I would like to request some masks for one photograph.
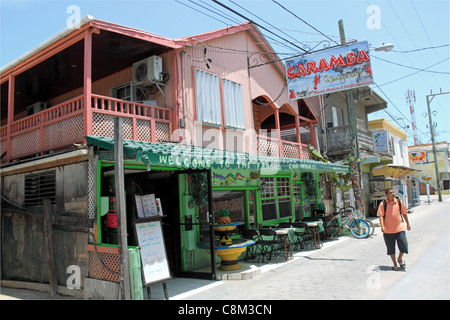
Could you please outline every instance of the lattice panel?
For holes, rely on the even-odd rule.
[[[278,143],[276,142],[264,139],[258,138],[258,153],[259,155],[268,156],[274,156],[278,157],[279,155]]]
[[[40,129],[35,130],[18,135],[11,138],[11,153],[12,157],[16,157],[40,152]]]
[[[75,141],[79,141],[84,138],[83,129],[83,117],[81,114],[76,116],[65,119],[49,125],[45,127],[44,132],[45,141],[44,142],[44,149],[50,149],[53,147],[63,145],[67,143],[71,143]]]
[[[157,122],[155,124],[156,138],[156,142],[158,142],[160,140],[170,140],[170,131],[169,133],[170,128],[169,124],[165,123]]]
[[[93,113],[92,135],[95,135],[109,137],[114,137],[114,116],[98,113]],[[130,118],[123,117],[122,125],[123,139],[132,139],[132,119]]]
[[[309,146],[302,146],[303,158],[304,159],[308,159],[315,160],[315,158],[312,154],[308,147]]]
[[[290,144],[284,144],[283,142],[283,151],[284,157],[291,158],[299,158],[299,146]]]
[[[90,251],[89,254],[89,277],[97,279],[119,283],[120,281],[119,276],[112,273],[105,269],[100,262],[98,258],[99,257],[102,259],[104,265],[109,269],[115,272],[119,273],[119,258],[117,254],[107,253],[102,253],[98,252],[98,257],[96,252]]]
[[[88,171],[87,175],[88,185],[88,214],[89,218],[95,218],[96,214],[96,198],[94,195],[96,192],[96,181],[95,170],[94,168],[95,162],[93,157],[90,157],[88,161],[88,165],[87,167]]]
[[[0,143],[0,154],[3,154],[6,150],[7,145],[7,141],[6,140],[2,140]]]
[[[150,121],[146,120],[138,119],[136,121],[137,129],[136,127],[137,136],[137,140],[151,142],[151,132]]]

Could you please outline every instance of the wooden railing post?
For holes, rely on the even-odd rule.
[[[92,82],[92,34],[90,29],[85,30],[84,43],[84,71],[83,75],[84,93],[84,101],[83,99],[84,109],[83,123],[84,127],[84,135],[88,136],[92,134],[92,113],[91,104]]]

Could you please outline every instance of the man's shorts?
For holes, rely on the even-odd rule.
[[[397,245],[400,251],[400,252],[408,254],[408,244],[405,231],[401,231],[403,232],[392,234],[387,234],[385,233],[383,234],[385,243],[387,248],[387,254],[390,255],[395,254],[395,243],[397,240]]]

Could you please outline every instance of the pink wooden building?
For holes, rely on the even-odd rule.
[[[246,168],[208,172],[211,189],[219,204],[227,190],[242,201],[236,215],[246,222],[246,226],[286,221],[311,214],[307,209],[320,203],[319,174],[328,171],[346,171],[347,167],[314,161],[307,144],[317,145],[315,129],[318,100],[290,100],[287,91],[284,66],[257,28],[251,22],[180,39],[171,39],[148,32],[94,19],[87,15],[77,29],[66,29],[25,55],[5,66],[1,71],[1,130],[2,198],[18,207],[20,212],[6,210],[2,214],[5,249],[2,274],[8,279],[23,279],[38,282],[49,282],[41,221],[24,209],[42,206],[42,199],[50,199],[55,215],[54,226],[60,226],[59,241],[55,240],[57,264],[64,267],[57,270],[58,284],[64,284],[67,277],[64,268],[70,265],[80,265],[82,276],[118,282],[118,276],[105,271],[93,252],[98,251],[111,270],[118,270],[117,246],[104,239],[101,196],[110,196],[108,186],[113,161],[102,159],[102,152],[87,143],[88,137],[114,137],[114,117],[123,118],[123,139],[161,145],[183,145],[256,155],[270,159],[285,159],[288,164],[296,164],[295,170],[289,168],[277,176],[264,175]],[[204,218],[210,208],[193,208],[185,197],[190,174],[176,168],[153,168],[152,172],[136,159],[128,159],[127,173],[131,176],[139,171],[142,187],[157,182],[171,229],[164,230],[171,269],[188,273],[205,262],[215,266],[198,246],[203,230],[197,231],[198,237],[179,224],[197,215],[212,227],[213,219]],[[229,186],[217,178],[231,174],[243,178]],[[28,235],[20,230],[35,230]],[[306,174],[306,181],[301,181],[301,174]],[[185,258],[187,249],[191,258]],[[36,258],[36,252],[44,255]]]
[[[306,143],[316,144],[313,124],[318,121],[306,100],[289,100],[285,84],[284,67],[273,54],[270,46],[255,26],[247,23],[181,39],[170,39],[147,32],[93,19],[87,16],[77,30],[67,29],[2,69],[1,76],[1,137],[2,163],[6,164],[22,159],[73,148],[73,143],[83,143],[85,135],[112,136],[112,116],[124,117],[124,139],[158,142],[189,137],[191,144],[291,158],[310,158]],[[149,81],[139,82],[133,74],[133,64],[153,56],[161,57],[163,75],[153,83]],[[230,92],[239,95],[240,102],[226,101]],[[212,145],[204,134],[207,128],[207,134],[218,137]],[[247,142],[239,145],[225,141],[230,139]],[[210,92],[209,96],[199,96],[199,91]],[[212,119],[206,113],[218,111]],[[156,63],[154,58],[143,63]],[[203,90],[201,86],[207,86],[209,91]],[[175,130],[177,137],[171,137]]]

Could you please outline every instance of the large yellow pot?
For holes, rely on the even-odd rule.
[[[234,244],[226,246],[215,246],[215,254],[221,258],[221,264],[218,269],[223,271],[227,271],[236,270],[240,269],[241,267],[237,260],[240,255],[248,248],[246,247],[255,243],[253,240],[248,240],[241,243]],[[210,252],[210,247],[203,247],[209,252]]]

